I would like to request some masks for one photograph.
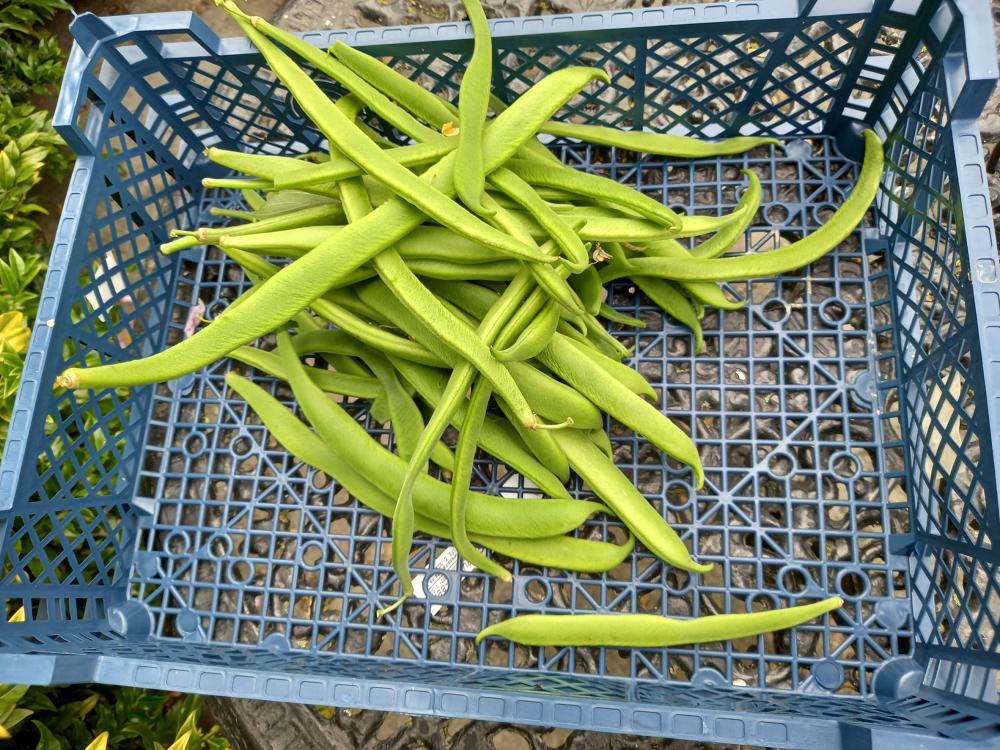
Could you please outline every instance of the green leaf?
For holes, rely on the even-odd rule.
[[[36,746],[35,750],[63,750],[63,747],[53,733],[40,721],[34,719],[33,723],[39,734],[39,740]]]

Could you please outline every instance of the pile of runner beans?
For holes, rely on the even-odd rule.
[[[176,233],[163,252],[214,243],[241,266],[255,285],[204,328],[166,350],[132,362],[66,370],[58,379],[60,387],[94,389],[145,384],[177,378],[227,356],[288,382],[311,428],[255,383],[230,371],[226,383],[250,404],[277,440],[294,456],[330,475],[362,503],[392,519],[392,562],[401,591],[388,613],[414,592],[408,562],[415,531],[450,539],[466,562],[506,580],[511,574],[484,550],[539,566],[594,573],[610,570],[629,555],[635,539],[671,566],[697,573],[712,567],[693,560],[683,541],[614,463],[604,415],[609,415],[692,469],[698,487],[704,477],[693,440],[654,406],[659,395],[642,376],[621,361],[628,353],[600,320],[642,327],[606,305],[603,283],[626,276],[667,314],[692,328],[700,350],[704,307],[738,308],[717,282],[769,277],[809,265],[842,242],[861,221],[876,192],[883,164],[882,144],[871,130],[864,133],[865,153],[856,188],[823,226],[798,242],[768,252],[722,257],[743,235],[758,209],[762,186],[751,170],[735,211],[720,218],[679,214],[642,193],[602,176],[565,167],[537,138],[538,133],[688,160],[739,153],[776,140],[745,136],[719,141],[558,122],[549,119],[594,81],[609,81],[603,69],[573,66],[547,75],[507,107],[490,93],[493,54],[487,19],[477,0],[463,0],[474,31],[474,51],[462,79],[457,107],[364,53],[339,42],[327,53],[257,17],[248,16],[229,0],[222,4],[251,40],[328,143],[328,153],[289,157],[209,148],[206,157],[249,178],[204,180],[207,187],[242,189],[248,211],[215,211],[243,223]],[[795,626],[842,605],[833,597],[800,607],[681,620],[643,614],[521,615],[492,625],[480,633],[538,645],[660,646],[731,639]],[[468,489],[477,450],[515,469],[550,497],[545,499],[490,497]],[[374,438],[328,394],[370,400],[372,417],[393,426],[395,453]],[[572,531],[599,512],[614,515],[632,532],[624,545],[573,537]],[[350,93],[333,102],[290,55],[343,86]],[[407,146],[388,141],[357,118],[364,109],[410,140]],[[574,471],[601,502],[573,499],[565,487]],[[278,347],[270,352],[248,344],[275,331]],[[449,425],[458,430],[454,451],[441,438]],[[450,484],[429,475],[429,462],[443,469]],[[678,239],[709,236],[690,250]]]

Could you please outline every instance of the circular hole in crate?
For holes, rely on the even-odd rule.
[[[218,298],[207,306],[206,310],[203,316],[207,321],[213,321],[219,317],[226,309],[229,305],[229,300]]]
[[[236,560],[231,560],[227,566],[226,572],[230,582],[234,584],[247,584],[252,580],[253,574],[253,568],[248,561],[238,559]]]
[[[868,595],[870,588],[870,581],[862,571],[846,569],[839,572],[836,578],[836,585],[837,591],[843,598],[854,600],[861,599]]]
[[[310,541],[301,545],[298,550],[298,554],[299,562],[303,568],[310,570],[316,570],[320,568],[324,553],[324,546],[320,542],[314,541]]]
[[[524,587],[524,594],[526,599],[532,603],[541,604],[547,603],[551,597],[551,589],[549,584],[545,579],[533,577],[527,581]]]
[[[311,490],[318,492],[324,492],[330,487],[331,483],[330,477],[324,472],[320,470],[313,470],[309,475],[309,482]]]
[[[450,588],[451,582],[448,576],[438,572],[428,576],[424,587],[425,591],[429,597],[435,597],[439,598],[445,596]]]
[[[182,450],[187,458],[193,458],[202,454],[206,447],[207,441],[204,435],[199,432],[191,432],[185,438],[182,445]]]
[[[836,207],[832,203],[825,202],[823,203],[813,204],[810,208],[812,213],[813,219],[817,226],[821,226],[827,222],[836,211]]]
[[[231,445],[231,450],[234,455],[241,458],[247,456],[251,451],[253,447],[253,442],[248,436],[244,435],[235,439]]]
[[[852,453],[845,451],[834,454],[830,459],[830,469],[839,479],[849,480],[857,478],[861,472],[861,464],[858,458]]]
[[[769,455],[767,459],[767,472],[773,477],[779,479],[786,478],[794,472],[796,468],[796,463],[793,456],[788,452],[780,450],[776,450]]]
[[[764,302],[761,309],[764,316],[767,320],[777,323],[782,323],[786,321],[790,314],[790,307],[784,300],[776,298],[771,298]]]
[[[847,322],[851,313],[850,308],[843,302],[836,298],[830,298],[825,300],[820,304],[819,311],[820,318],[829,326],[840,326]]]
[[[173,555],[185,554],[190,547],[190,538],[186,532],[177,530],[168,534],[165,540],[165,547],[168,552]]]
[[[678,595],[686,593],[690,588],[692,581],[691,575],[686,571],[672,568],[667,571],[665,578],[665,587],[669,593]]]
[[[769,224],[783,225],[787,223],[791,215],[789,209],[785,206],[781,204],[773,204],[766,207],[764,213],[764,217]]]
[[[794,595],[805,593],[812,582],[811,577],[804,567],[796,565],[788,565],[781,568],[778,574],[778,585],[782,592]]]
[[[693,502],[694,494],[689,484],[683,481],[675,480],[667,482],[664,495],[666,506],[672,510],[681,510],[688,507]]]
[[[756,592],[748,596],[746,606],[748,612],[765,612],[779,609],[781,605],[778,599],[774,594],[766,592]]]
[[[232,553],[232,541],[229,536],[222,534],[216,534],[211,537],[207,545],[208,554],[215,559],[219,559],[227,557]]]

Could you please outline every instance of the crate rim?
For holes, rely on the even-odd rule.
[[[463,712],[442,706],[455,691],[445,687],[315,675],[307,678],[290,673],[255,673],[251,690],[233,688],[236,680],[249,674],[234,667],[175,665],[157,665],[156,670],[177,672],[158,684],[206,693],[364,707],[424,714],[486,718],[547,726],[571,726],[551,719],[550,710],[563,699],[534,695],[545,706],[541,718],[518,715],[518,693],[499,694],[462,685],[461,693],[472,707]],[[861,734],[849,737],[851,726],[823,716],[787,721],[778,714],[698,708],[702,732],[678,732],[675,719],[686,714],[684,708],[574,699],[571,703],[588,711],[578,726],[597,730],[683,738],[765,745],[777,741],[758,725],[776,722],[788,730],[788,737],[778,743],[790,747],[854,747],[880,739],[896,743],[906,735],[919,741],[921,747],[959,748],[975,744],[890,727],[852,728]],[[873,8],[876,0],[763,0],[748,2],[679,5],[656,8],[491,20],[495,35],[544,38],[583,31],[596,34],[638,26],[650,29],[694,23],[719,24],[798,17],[808,5],[816,17],[863,13]],[[55,124],[78,153],[67,194],[88,188],[93,157],[75,131],[74,115],[81,95],[80,79],[92,67],[94,55],[115,40],[137,31],[177,32],[185,29],[216,54],[252,54],[254,49],[247,39],[217,36],[193,11],[102,17],[87,12],[76,17],[70,26],[76,37],[54,115]],[[996,54],[973,54],[993,49],[990,6],[983,0],[952,0],[965,19],[964,55],[953,57],[948,76],[949,103],[953,112],[950,129],[957,163],[984,161],[977,117],[997,79]],[[10,510],[29,427],[31,407],[44,384],[40,369],[49,340],[46,310],[54,311],[66,280],[67,255],[54,252],[26,358],[25,377],[17,397],[10,432],[0,465],[0,510]],[[150,665],[139,658],[93,655],[2,654],[0,664],[6,680],[48,685],[58,669],[60,675],[124,685],[144,685],[139,670]],[[1000,360],[1000,345],[985,334],[990,316],[981,314],[984,292],[994,293],[1000,286],[981,262],[996,261],[996,243],[988,214],[982,226],[968,220],[962,230],[976,274],[972,274],[970,314],[976,317],[967,324],[979,328],[983,357],[977,369],[988,393],[1000,393],[1000,372],[994,378],[987,364],[991,357]],[[376,51],[392,44],[471,39],[467,22],[306,32],[299,35],[317,46],[339,40]],[[978,185],[962,179],[959,200],[968,218],[974,201],[987,194],[984,177]],[[60,218],[55,245],[72,236],[78,214],[67,209]],[[472,697],[501,701],[500,714],[489,717],[474,708]],[[1000,406],[989,399],[985,405],[992,434],[1000,434]],[[164,54],[190,55],[194,42],[165,42]],[[337,687],[345,687],[362,697],[353,703],[335,699]],[[392,692],[391,705],[377,705],[371,698],[372,690]],[[732,721],[755,729],[739,737],[727,737]],[[991,241],[973,243],[971,231],[985,228]],[[305,683],[324,683],[322,695],[308,696]],[[225,680],[222,687],[202,687],[207,674]],[[994,441],[991,460],[1000,467],[1000,441]],[[742,7],[758,10],[752,18],[736,18]],[[978,550],[978,554],[996,558],[1000,550]],[[658,712],[657,729],[644,725]],[[617,727],[607,724],[614,712],[620,717]],[[844,700],[864,700],[855,696],[836,696]],[[715,18],[708,9],[725,11]]]

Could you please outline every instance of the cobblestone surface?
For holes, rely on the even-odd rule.
[[[304,706],[235,699],[209,699],[208,707],[223,725],[237,750],[310,750],[322,748],[371,748],[375,750],[492,748],[498,750],[616,750],[630,748],[685,750],[734,750],[738,747],[673,740],[652,740],[640,737],[575,732],[570,730],[514,726],[495,723],[342,709],[316,710]],[[283,27],[298,30],[440,22],[465,18],[459,0],[291,0],[274,15]],[[485,0],[484,4],[490,17],[546,14],[649,6],[653,3],[628,0]],[[1000,145],[1000,90],[994,92],[980,121],[987,152],[995,220],[1000,224]],[[993,3],[995,28],[1000,27],[1000,0]]]

